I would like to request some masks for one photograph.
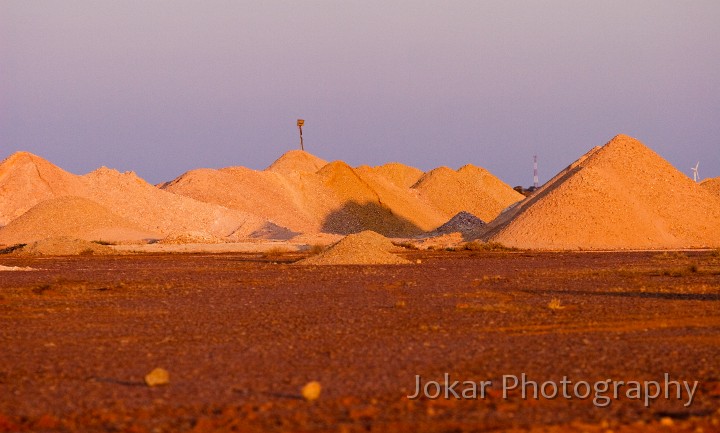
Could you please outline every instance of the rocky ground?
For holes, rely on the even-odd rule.
[[[720,431],[720,256],[717,252],[549,253],[495,251],[411,251],[401,254],[414,264],[379,266],[290,266],[304,254],[270,251],[256,254],[151,254],[116,256],[36,257],[0,256],[0,265],[35,271],[0,271],[0,431],[144,432],[217,431],[569,431]],[[503,398],[499,388],[503,375],[523,374],[540,382],[568,377],[573,380],[661,380],[666,372],[677,380],[700,381],[692,404],[686,407],[684,401],[656,399],[646,408],[642,402],[621,397],[602,409],[588,399],[524,399],[516,393]],[[446,374],[461,380],[494,382],[484,399],[407,399],[414,389],[415,374],[434,381]],[[158,367],[169,371],[169,384],[149,387],[144,376]],[[314,380],[322,386],[319,398],[311,402],[302,397],[301,388]]]

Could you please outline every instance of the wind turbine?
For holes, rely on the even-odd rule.
[[[699,161],[696,164],[696,166],[690,169],[694,172],[693,173],[694,180],[696,183],[699,179],[698,171]]]

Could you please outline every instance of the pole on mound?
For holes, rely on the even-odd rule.
[[[304,146],[303,142],[302,129],[303,126],[305,121],[302,119],[298,119],[297,122],[298,130],[299,128],[300,142],[301,150],[305,151],[304,150]]]

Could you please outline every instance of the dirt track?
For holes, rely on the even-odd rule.
[[[404,266],[297,267],[286,264],[301,255],[160,255],[59,258],[16,258],[0,255],[0,265],[42,268],[31,272],[0,272],[0,431],[369,431],[470,431],[519,429],[653,431],[661,427],[666,431],[719,431],[720,415],[720,258],[717,253],[585,253],[409,252],[406,256],[423,264]],[[500,382],[502,375],[524,373],[538,382],[568,376],[575,380],[660,380],[665,372],[677,379],[700,380],[698,393],[690,408],[677,401],[658,400],[649,407],[623,398],[602,409],[587,400],[502,398],[497,391],[480,400],[408,400],[416,374],[438,380],[446,372],[461,380]],[[170,370],[171,384],[148,389],[142,377],[156,366]],[[306,402],[300,397],[299,388],[311,379],[320,381],[324,389],[318,402]],[[560,309],[548,308],[553,297],[560,301]]]

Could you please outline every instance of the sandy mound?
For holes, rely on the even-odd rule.
[[[156,237],[154,233],[144,231],[137,225],[119,216],[100,204],[84,198],[71,196],[64,196],[47,200],[38,204],[0,230],[0,244],[10,244],[24,243],[49,238],[62,237],[113,242],[122,241],[139,241]]]
[[[295,174],[304,172],[315,173],[325,165],[327,164],[327,161],[301,150],[291,150],[284,154],[267,168],[265,170],[285,174]]]
[[[326,197],[318,180],[313,184],[314,174],[300,174],[289,176],[270,171],[257,171],[242,167],[230,167],[219,170],[207,169],[193,170],[162,186],[167,191],[200,201],[219,205],[246,213],[251,213],[282,227],[286,227],[295,233],[319,231],[322,223],[320,216],[330,211],[317,201],[324,201],[328,207],[334,203],[332,197]],[[318,199],[314,202],[312,197],[308,197],[308,192]],[[264,230],[261,225],[255,231]],[[280,235],[287,236],[287,232]]]
[[[387,264],[409,264],[409,261],[389,252],[396,248],[388,239],[377,233],[370,231],[363,231],[363,232],[347,236],[335,244],[325,251],[316,256],[309,257],[296,263],[302,265],[364,265]]]
[[[700,186],[713,194],[718,197],[720,197],[720,177],[715,177],[717,178],[712,178],[706,179],[700,182]]]
[[[423,174],[420,170],[397,163],[354,169],[342,162],[328,163],[304,151],[289,151],[263,172],[237,167],[218,170],[194,170],[159,188],[149,184],[131,172],[122,173],[103,167],[83,176],[67,173],[39,157],[26,153],[15,154],[0,165],[0,189],[4,199],[0,204],[0,224],[8,224],[37,204],[52,198],[74,196],[90,200],[105,208],[99,215],[106,215],[109,210],[124,222],[104,220],[85,226],[72,227],[71,218],[55,218],[48,214],[43,224],[38,218],[24,220],[24,239],[33,232],[34,238],[63,235],[82,238],[101,238],[112,241],[151,237],[161,238],[176,234],[200,232],[225,240],[237,240],[251,237],[288,239],[300,233],[319,233],[349,234],[371,229],[388,236],[414,236],[433,229],[461,210],[475,211],[478,189],[466,189],[461,197],[454,193],[451,201],[442,199],[441,187],[434,192],[430,181],[420,182],[421,188],[408,188]],[[81,216],[89,213],[80,206],[75,212]],[[468,178],[463,168],[453,175]],[[115,234],[107,231],[113,226],[121,227]],[[143,234],[129,235],[128,228]],[[485,190],[483,197],[496,193]],[[81,234],[78,228],[88,229]]]
[[[104,255],[113,254],[114,252],[110,247],[91,242],[85,240],[60,237],[62,238],[52,238],[36,241],[19,250],[17,254],[21,255],[44,256],[58,256],[81,255]]]
[[[470,212],[485,221],[491,221],[505,208],[525,198],[486,170],[472,165],[467,165],[455,171],[447,167],[439,167],[424,174],[412,188],[418,191],[424,199],[444,214],[445,220],[462,211]]]
[[[602,147],[594,148],[546,184],[532,196],[505,212],[489,225],[482,238],[512,247],[550,249],[639,249],[720,246],[720,203],[708,192],[640,142],[626,135],[619,135]]]
[[[103,167],[84,176],[78,176],[65,172],[43,159],[21,151],[15,154],[0,164],[0,189],[3,199],[0,203],[0,220],[7,224],[40,202],[54,197],[75,196],[92,200],[133,224],[143,231],[165,236],[175,232],[205,231],[215,236],[236,239],[243,238],[262,228],[267,221],[257,216],[163,191],[149,184],[131,172],[122,173]],[[57,230],[61,233],[68,221],[50,217],[45,223],[54,227],[37,226],[37,230]]]
[[[383,165],[372,168],[368,167],[370,171],[386,179],[397,187],[405,189],[409,188],[417,182],[424,173],[420,170],[414,167],[395,162],[391,162]]]
[[[479,236],[479,235],[485,227],[486,223],[474,215],[468,212],[462,211],[457,214],[444,224],[427,234],[430,236],[439,236],[454,233],[460,233],[468,239]]]
[[[0,226],[5,225],[42,201],[58,196],[71,195],[79,187],[80,182],[76,176],[59,168],[39,157],[27,152],[17,152],[0,163],[0,212]]]
[[[356,233],[365,230],[371,230],[387,236],[405,237],[420,234],[428,224],[423,220],[428,212],[427,206],[417,200],[413,203],[411,198],[403,195],[401,190],[387,181],[374,178],[361,170],[355,170],[342,161],[336,161],[326,165],[317,174],[321,179],[324,186],[333,192],[339,205],[325,219],[322,230],[326,232],[344,234]]]
[[[82,196],[89,198],[112,209],[119,215],[147,230],[165,235],[181,232],[206,232],[214,236],[221,237],[243,238],[262,227],[266,221],[259,217],[225,207],[199,201],[158,189],[141,179],[131,172],[123,173],[103,167],[84,176],[85,187],[82,192]]]
[[[161,187],[167,191],[255,215],[267,220],[266,227],[277,225],[287,229],[283,230],[259,229],[250,234],[258,237],[285,239],[301,233],[314,233],[349,234],[369,230],[393,237],[415,236],[434,229],[461,210],[472,210],[481,206],[493,209],[493,215],[520,195],[482,169],[465,167],[457,172],[452,172],[454,177],[477,183],[473,189],[459,183],[450,201],[455,205],[439,209],[431,198],[447,195],[441,186],[436,187],[437,193],[411,187],[423,175],[420,170],[396,162],[377,167],[362,166],[353,168],[340,160],[328,163],[306,152],[292,151],[287,153],[266,170],[257,171],[242,167],[230,167],[219,170],[202,169],[190,171]]]

